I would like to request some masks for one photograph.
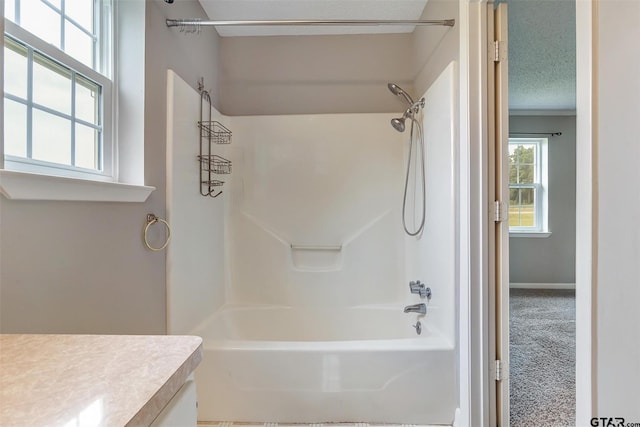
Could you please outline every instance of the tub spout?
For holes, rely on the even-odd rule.
[[[404,312],[407,313],[413,313],[426,314],[427,310],[426,304],[424,303],[418,303],[420,304],[409,305],[404,308]]]

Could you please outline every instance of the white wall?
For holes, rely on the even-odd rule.
[[[640,418],[640,406],[638,402],[638,385],[640,381],[640,311],[637,306],[640,296],[640,194],[637,187],[640,182],[640,145],[638,141],[638,121],[640,117],[640,49],[636,41],[640,39],[640,28],[637,24],[640,17],[640,3],[635,0],[599,0],[595,24],[597,49],[596,64],[596,107],[598,122],[595,175],[597,216],[596,220],[597,256],[595,263],[597,281],[594,299],[596,322],[596,335],[594,341],[596,348],[596,415],[606,417],[625,417],[627,422],[638,422]]]

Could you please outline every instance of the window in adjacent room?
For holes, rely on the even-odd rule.
[[[4,149],[5,169],[102,180],[113,180],[113,166],[111,53],[111,9],[109,0],[5,0],[4,71]]]
[[[523,233],[542,233],[548,231],[548,208],[547,204],[548,184],[547,176],[548,158],[548,138],[509,138],[509,222],[510,232]]]

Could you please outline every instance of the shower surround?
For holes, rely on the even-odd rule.
[[[168,76],[167,215],[173,231],[168,253],[168,333],[197,334],[204,338],[204,361],[196,373],[200,420],[259,422],[374,422],[428,424],[451,424],[456,406],[456,284],[455,123],[455,66],[452,62],[426,93],[422,117],[426,141],[426,224],[420,238],[406,236],[402,229],[401,206],[409,136],[397,132],[388,124],[396,114],[344,114],[214,117],[233,131],[232,144],[221,148],[221,154],[233,161],[233,172],[220,197],[212,199],[199,196],[197,167],[199,95],[171,71]],[[408,282],[419,279],[434,290],[426,316],[402,311],[405,305],[426,301],[409,293]],[[419,319],[423,329],[419,336],[413,326]],[[412,182],[408,194],[418,192]]]

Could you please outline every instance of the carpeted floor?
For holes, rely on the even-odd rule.
[[[511,427],[554,427],[575,426],[575,291],[569,290],[510,289],[510,417]]]

